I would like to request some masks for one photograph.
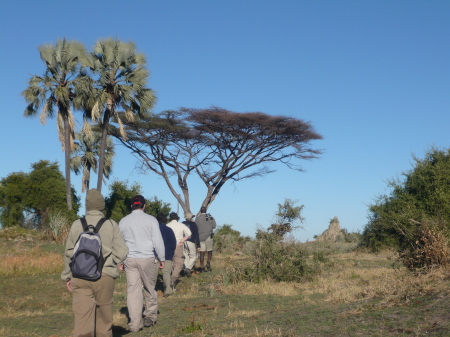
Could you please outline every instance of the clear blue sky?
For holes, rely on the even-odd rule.
[[[6,1],[0,13],[1,61],[0,137],[1,151],[0,178],[16,171],[29,171],[31,163],[44,159],[59,162],[63,171],[63,153],[58,142],[55,119],[42,126],[37,118],[26,118],[22,116],[26,105],[21,95],[30,77],[45,71],[37,49],[40,44],[54,44],[59,37],[82,41],[88,49],[99,39],[109,37],[135,42],[139,51],[145,54],[151,74],[149,86],[156,91],[158,99],[154,112],[182,107],[205,108],[213,105],[235,111],[259,111],[276,115],[286,115],[310,121],[325,139],[313,144],[325,151],[320,159],[303,163],[305,172],[299,173],[277,165],[271,166],[278,171],[265,177],[225,186],[209,210],[221,224],[228,223],[245,235],[254,235],[257,224],[268,228],[279,203],[286,198],[297,199],[304,206],[305,230],[296,232],[295,237],[304,241],[325,230],[331,218],[338,215],[342,227],[350,231],[361,230],[367,222],[368,207],[377,195],[388,192],[385,181],[411,168],[413,153],[421,157],[429,146],[450,147],[450,1],[287,1],[276,0],[256,1],[155,1]],[[113,177],[141,182],[146,196],[156,196],[177,208],[177,204],[163,183],[153,175],[141,176],[134,169],[136,161],[125,149],[118,148]],[[192,186],[194,210],[204,194],[202,185]],[[72,176],[73,184],[81,196],[81,177]]]

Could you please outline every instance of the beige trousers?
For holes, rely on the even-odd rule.
[[[76,278],[71,279],[73,299],[73,311],[75,316],[74,337],[112,337],[113,307],[114,279],[106,274],[102,274],[101,278],[96,281],[89,281]]]
[[[157,278],[159,265],[159,261],[154,258],[136,259],[138,258],[127,258],[124,262],[125,270],[127,278],[127,305],[130,319],[129,326],[131,331],[135,332],[143,328],[143,306],[145,301],[144,317],[149,317],[152,321],[156,322],[158,309],[157,294],[155,290],[155,286]]]
[[[188,241],[187,240],[184,244],[184,255],[185,259],[184,263],[185,267],[186,268],[190,270],[192,269],[195,263],[197,256],[197,251],[195,243]]]
[[[172,285],[175,286],[177,282],[180,275],[180,273],[183,268],[184,263],[183,246],[177,245],[176,249],[175,250],[173,258],[172,277]]]
[[[164,286],[164,295],[171,295],[173,291],[172,292],[171,280],[172,264],[173,266],[172,260],[167,260],[166,259],[164,269],[163,267],[162,271]]]

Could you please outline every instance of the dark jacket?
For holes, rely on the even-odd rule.
[[[200,246],[200,241],[199,236],[198,227],[196,223],[188,220],[186,220],[182,222],[188,227],[189,227],[192,233],[188,240],[189,241],[195,244],[198,249]]]
[[[172,229],[168,227],[163,223],[159,223],[161,234],[164,242],[165,250],[165,260],[173,260],[174,251],[175,251],[177,244],[175,235]]]

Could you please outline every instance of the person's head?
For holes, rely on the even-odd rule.
[[[132,199],[131,204],[131,206],[132,210],[143,209],[145,205],[145,198],[141,195],[137,195]]]
[[[165,223],[163,224],[167,223],[167,215],[165,213],[159,212],[156,217],[157,221],[160,223]]]
[[[192,221],[195,216],[194,214],[193,216],[193,214],[189,212],[184,215],[184,216],[186,220],[188,220]]]
[[[103,195],[96,189],[91,189],[87,192],[86,197],[86,211],[103,211],[105,208],[105,201]]]
[[[205,206],[202,206],[200,210],[200,213],[206,213],[206,209],[207,210]]]
[[[174,220],[178,221],[179,219],[179,217],[177,213],[176,212],[172,212],[169,214],[169,218],[170,220]]]

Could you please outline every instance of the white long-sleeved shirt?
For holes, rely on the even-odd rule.
[[[185,236],[191,236],[192,234],[191,230],[184,224],[179,222],[176,220],[171,220],[168,224],[167,222],[167,227],[170,227],[173,231],[175,235],[177,241],[177,245]]]
[[[158,221],[152,216],[141,210],[134,210],[132,213],[122,219],[119,224],[119,228],[128,247],[129,251],[127,258],[151,258],[156,256],[161,261],[165,261],[165,249],[163,239],[160,230]]]

